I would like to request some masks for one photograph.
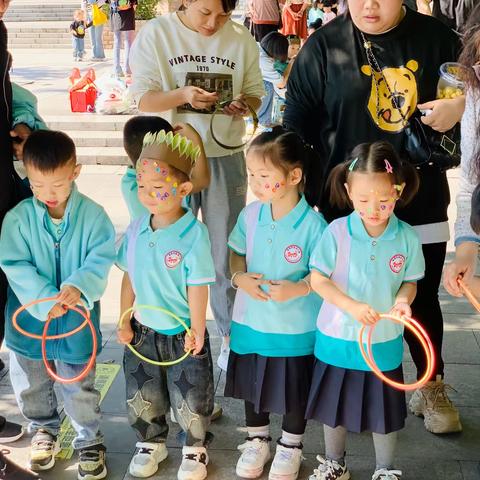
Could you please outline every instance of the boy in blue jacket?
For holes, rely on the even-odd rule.
[[[29,135],[24,147],[24,162],[33,195],[16,206],[4,218],[0,240],[0,265],[10,282],[6,310],[6,343],[11,351],[10,360],[11,381],[21,413],[30,421],[30,429],[33,433],[30,456],[30,469],[38,471],[52,469],[58,447],[57,437],[60,427],[54,383],[47,373],[42,360],[40,341],[26,337],[13,328],[12,315],[20,306],[32,300],[57,296],[57,303],[39,303],[18,316],[18,325],[35,334],[41,334],[46,318],[53,318],[48,334],[67,332],[78,326],[81,319],[77,314],[66,309],[81,302],[89,309],[98,337],[98,354],[102,344],[99,326],[100,314],[99,300],[105,290],[109,270],[115,259],[114,228],[103,208],[78,192],[75,182],[82,166],[76,164],[75,144],[68,136],[60,132],[40,130]],[[83,480],[101,479],[106,477],[105,449],[100,428],[99,392],[94,388],[94,368],[84,380],[71,384],[61,384],[65,409],[77,434],[72,444],[79,452],[78,479]],[[47,342],[47,357],[61,377],[76,377],[84,368],[92,352],[92,341],[90,329],[86,328],[71,337]]]

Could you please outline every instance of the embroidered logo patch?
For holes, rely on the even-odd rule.
[[[299,246],[295,245],[290,245],[285,249],[284,254],[284,256],[286,260],[290,263],[297,263],[301,260],[302,256],[302,250]]]
[[[173,250],[172,250],[165,255],[164,260],[165,264],[168,268],[172,269],[178,266],[182,260],[182,255],[179,251]]]
[[[395,273],[399,273],[402,269],[405,263],[405,257],[401,254],[396,254],[390,259],[389,264],[391,271]]]

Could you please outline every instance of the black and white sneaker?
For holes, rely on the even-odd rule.
[[[102,479],[107,476],[106,459],[106,450],[105,445],[101,444],[85,448],[80,450],[79,455],[78,474],[77,476],[78,480],[93,480]]]
[[[14,423],[7,421],[4,417],[0,417],[0,443],[4,444],[13,442],[21,438],[24,432],[23,427],[19,424]]]
[[[6,454],[10,452],[7,450],[2,450],[0,453],[0,480],[41,480],[38,475],[28,470],[22,468],[9,459]]]

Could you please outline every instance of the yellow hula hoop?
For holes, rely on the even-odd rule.
[[[141,309],[158,311],[163,313],[173,318],[182,326],[183,326],[188,336],[192,337],[192,333],[191,330],[185,322],[179,317],[173,313],[161,307],[154,306],[150,305],[137,305],[127,309],[122,315],[119,324],[119,328],[121,328],[127,315],[132,312],[136,310],[141,310]],[[153,365],[160,366],[172,366],[177,364],[183,361],[191,354],[191,350],[187,351],[183,356],[175,360],[162,362],[156,361],[148,358],[139,353],[131,344],[125,345],[139,358],[144,361]]]

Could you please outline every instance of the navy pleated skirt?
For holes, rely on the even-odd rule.
[[[230,351],[225,390],[225,396],[245,400],[252,403],[257,413],[264,412],[276,413],[282,415],[300,409],[304,411],[307,405],[315,360],[313,355],[294,357],[267,357],[255,354],[238,354]]]
[[[373,372],[341,368],[327,364],[316,358],[315,362],[311,388],[306,411],[306,419],[314,419],[331,427],[343,426],[349,431],[358,433],[366,431],[384,434],[400,430],[404,427],[405,419],[407,415],[405,393],[389,386],[375,376]],[[397,368],[384,374],[397,382],[403,382],[403,371],[401,365]]]

